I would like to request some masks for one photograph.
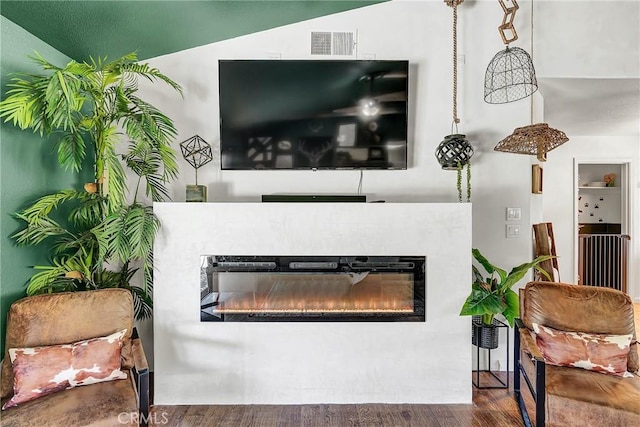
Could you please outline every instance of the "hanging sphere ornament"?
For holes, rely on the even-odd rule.
[[[436,157],[443,170],[458,170],[458,165],[463,166],[467,165],[474,153],[473,147],[464,134],[452,134],[444,137],[444,139],[438,146],[435,152]]]

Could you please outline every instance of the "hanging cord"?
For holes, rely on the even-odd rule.
[[[359,181],[357,189],[357,195],[361,195],[362,194],[363,178],[363,169],[360,169],[360,174]]]
[[[455,126],[455,133],[458,134],[458,128],[457,124],[461,122],[457,115],[457,47],[457,10],[458,0],[453,0],[452,4],[453,14],[453,32],[452,30],[453,38],[453,114],[453,119],[451,129],[452,134]]]
[[[534,20],[534,5],[532,0],[531,3],[531,7],[530,30],[530,43],[531,61],[533,64],[534,54],[534,41],[533,37],[534,25],[533,18]],[[534,123],[534,105],[533,94],[531,94],[530,99],[530,124],[533,125]]]

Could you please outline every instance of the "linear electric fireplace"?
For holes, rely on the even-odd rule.
[[[201,258],[201,321],[233,321],[237,322],[272,321],[396,321],[425,322],[425,257],[415,256],[242,256],[206,255]]]

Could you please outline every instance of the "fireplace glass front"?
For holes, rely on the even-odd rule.
[[[229,256],[207,255],[201,257],[201,321],[235,321],[239,322],[262,321],[425,321],[425,257],[413,256]]]

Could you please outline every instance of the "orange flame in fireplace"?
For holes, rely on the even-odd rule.
[[[265,280],[259,281],[252,292],[243,292],[221,293],[220,302],[216,311],[224,313],[277,313],[312,313],[316,312],[363,313],[377,313],[414,312],[414,289],[413,278],[411,274],[392,273],[394,274],[372,274],[354,285],[347,275],[336,274],[320,275],[296,275],[272,274]]]

